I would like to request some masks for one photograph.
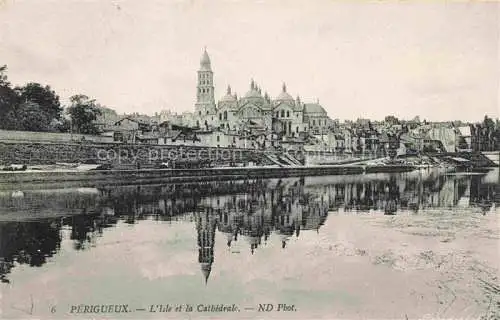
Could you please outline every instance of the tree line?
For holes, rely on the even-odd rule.
[[[7,130],[11,130],[45,132],[72,132],[86,134],[94,134],[98,132],[95,122],[101,113],[100,106],[95,100],[81,94],[70,97],[68,106],[63,106],[57,93],[48,85],[41,85],[40,83],[30,82],[22,86],[12,86],[8,79],[7,72],[7,66],[4,65],[0,67],[0,129]]]
[[[482,122],[470,125],[471,133],[471,146],[474,151],[489,151],[500,150],[500,123],[499,118],[495,121],[487,116],[485,116]]]

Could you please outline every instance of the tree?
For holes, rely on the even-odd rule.
[[[70,120],[65,118],[61,118],[60,120],[56,120],[52,127],[56,131],[65,133],[71,131],[71,122]]]
[[[0,66],[0,86],[10,86],[10,83],[8,81],[8,76],[6,75],[7,69],[7,65],[2,65],[4,66]]]
[[[485,115],[483,123],[485,127],[487,127],[491,129],[493,129],[495,126],[495,122],[490,118],[486,115]]]
[[[78,133],[87,134],[96,134],[98,130],[94,122],[101,113],[95,101],[84,95],[75,95],[70,98],[71,106],[67,109],[70,116],[72,124],[72,129],[74,128]]]
[[[7,76],[7,67],[8,66],[4,65],[0,67],[0,129],[8,129],[15,123],[15,119],[10,117],[11,111],[16,108],[19,103],[19,97],[16,91],[12,88]]]
[[[494,120],[485,115],[482,125],[483,129],[483,133],[484,132],[482,137],[483,141],[483,150],[492,151],[495,147],[495,124]]]
[[[42,110],[42,108],[35,102],[29,101],[22,103],[16,108],[12,110],[8,113],[7,118],[16,120],[8,125],[7,129],[19,130],[24,131],[52,131],[52,126],[51,124],[52,120],[48,114]]]
[[[62,108],[60,103],[59,96],[47,85],[44,87],[38,83],[28,83],[22,87],[16,87],[16,91],[17,91],[22,102],[30,101],[38,104],[43,112],[47,113],[48,117],[52,119],[60,119],[61,117]]]

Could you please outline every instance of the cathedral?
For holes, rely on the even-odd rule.
[[[270,140],[274,133],[274,139],[303,139],[309,134],[320,134],[326,132],[330,127],[332,122],[323,107],[317,103],[303,103],[298,96],[295,100],[287,91],[286,83],[282,85],[282,90],[273,100],[266,91],[263,95],[262,90],[252,79],[248,92],[239,98],[228,85],[225,95],[216,102],[215,97],[214,75],[210,58],[205,48],[202,56],[197,74],[197,79],[195,111],[192,120],[192,126],[205,130],[221,130],[225,132],[241,135],[245,133],[260,133]]]

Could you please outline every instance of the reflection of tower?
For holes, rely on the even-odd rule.
[[[205,212],[196,212],[196,224],[198,244],[199,253],[198,258],[201,268],[203,274],[206,282],[207,282],[211,271],[212,264],[214,260],[215,231],[217,223],[216,216],[208,212],[207,208]]]

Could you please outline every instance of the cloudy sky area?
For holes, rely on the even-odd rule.
[[[84,93],[121,112],[139,112],[152,114],[165,108],[180,112],[194,110],[196,72],[204,45],[209,52],[215,76],[217,98],[224,96],[228,83],[241,97],[248,90],[251,77],[273,97],[278,95],[283,81],[287,83],[288,91],[295,97],[298,93],[303,101],[320,101],[332,118],[351,119],[362,117],[381,119],[389,113],[407,119],[417,115],[429,120],[481,120],[485,114],[498,118],[499,110],[499,54],[500,12],[498,3],[360,2],[310,1],[262,1],[88,0],[0,0],[0,65],[8,64],[10,81],[17,85],[32,81],[51,85],[65,101],[71,94]]]

